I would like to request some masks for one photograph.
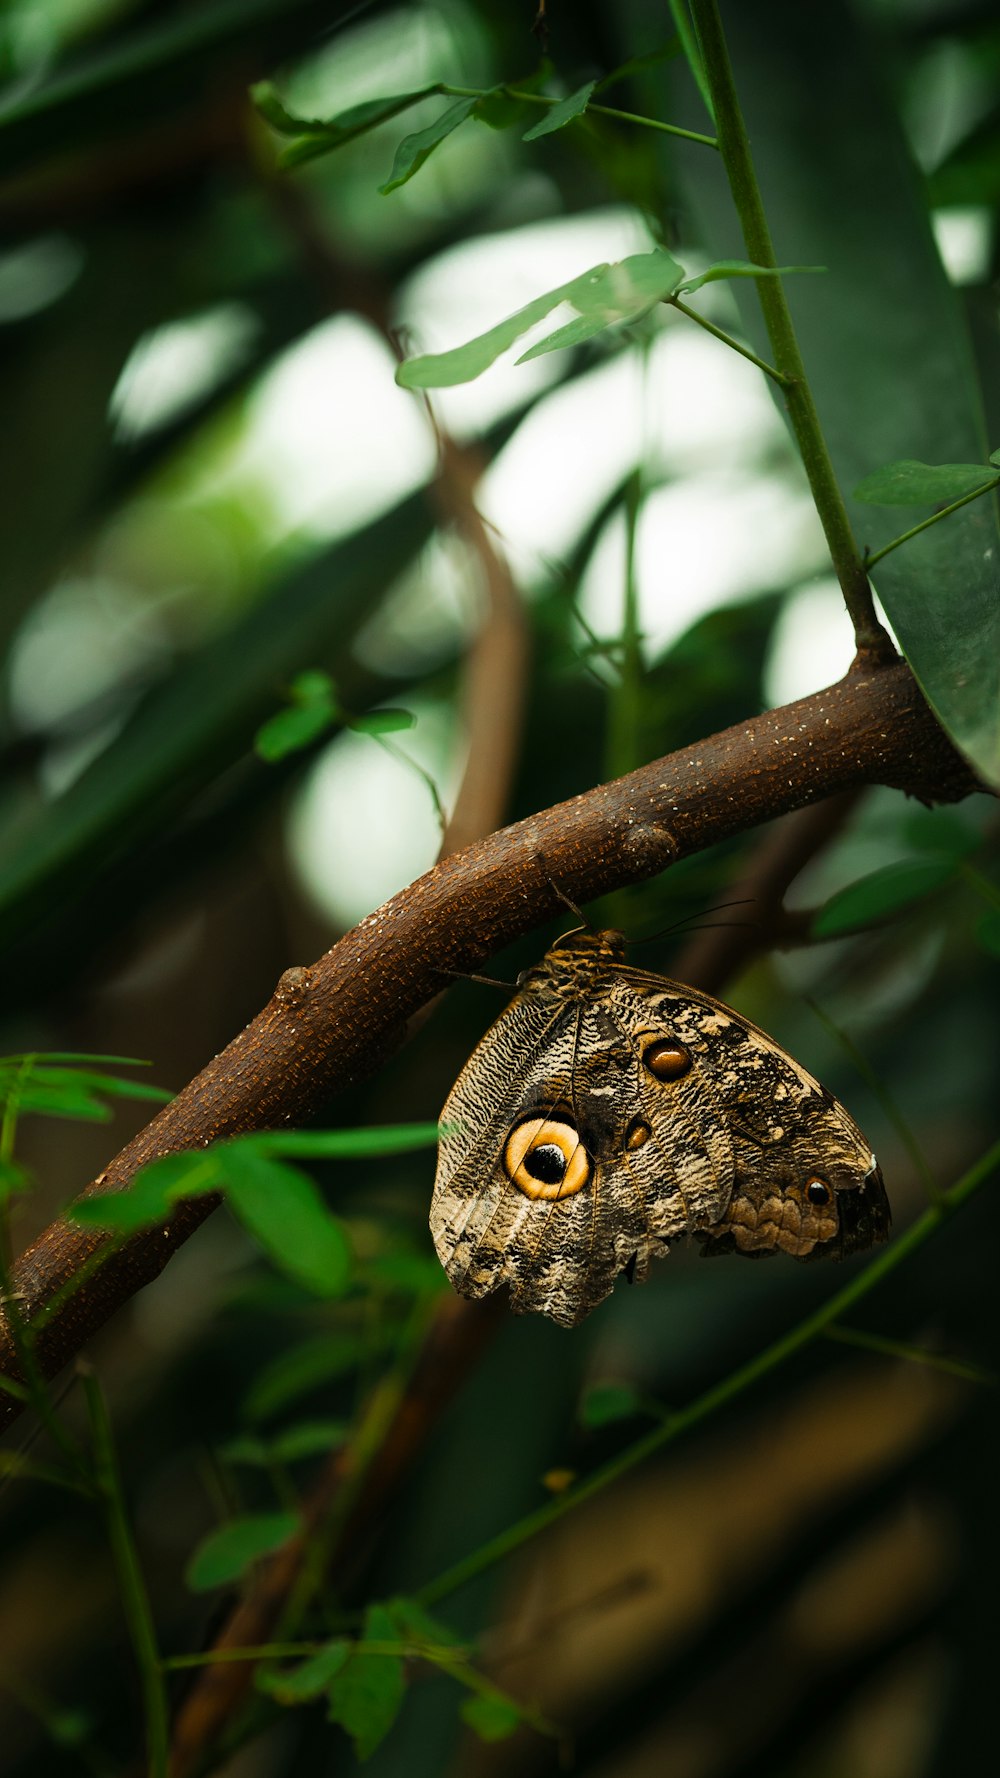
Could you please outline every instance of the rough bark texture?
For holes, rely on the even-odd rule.
[[[880,783],[931,801],[956,801],[980,786],[934,720],[905,664],[857,670],[825,691],[765,714],[503,830],[440,863],[364,920],[317,963],[285,971],[269,1004],[110,1164],[84,1195],[122,1188],[142,1165],[165,1153],[204,1146],[219,1137],[308,1121],[324,1110],[332,1096],[375,1070],[402,1038],[407,1018],[439,991],[449,973],[479,970],[490,954],[561,909],[553,882],[579,902],[655,874],[677,859],[782,814],[855,786]],[[106,1236],[60,1220],[50,1226],[15,1265],[12,1280],[23,1321],[44,1317],[35,1340],[39,1364],[53,1375],[122,1304],[160,1271],[218,1201],[210,1196],[182,1204],[169,1225],[146,1231],[103,1259]],[[17,1376],[16,1357],[5,1329],[0,1346],[0,1373]],[[0,1426],[14,1418],[22,1405],[11,1397],[0,1400]]]

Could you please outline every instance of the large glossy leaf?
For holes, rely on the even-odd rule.
[[[257,722],[270,711],[291,674],[344,644],[430,533],[431,515],[427,503],[417,495],[299,569],[151,693],[106,751],[55,801],[38,807],[0,837],[0,946],[42,918],[70,888],[75,897],[131,849],[153,835],[224,769],[249,752]]]
[[[749,0],[726,8],[725,22],[777,255],[827,266],[826,277],[791,281],[786,288],[821,418],[860,544],[876,551],[904,529],[892,512],[854,502],[851,492],[870,474],[899,459],[963,463],[986,462],[987,447],[973,365],[959,300],[945,277],[931,232],[918,173],[909,157],[887,85],[852,10],[840,0],[815,8],[787,0]],[[1000,785],[1000,538],[994,501],[986,496],[913,539],[879,563],[872,578],[908,659],[941,721],[987,780]],[[675,150],[710,253],[738,253],[743,243],[718,157],[683,146]],[[734,286],[747,331],[758,350],[768,349],[752,289]],[[690,111],[681,121],[704,123],[688,78],[684,80]],[[679,85],[669,115],[678,116]]]
[[[153,121],[158,115],[188,111],[210,92],[216,99],[235,50],[239,56],[239,77],[245,80],[273,65],[276,58],[306,48],[317,30],[327,30],[349,10],[347,4],[330,6],[327,0],[208,0],[200,6],[174,9],[167,17],[135,22],[127,17],[121,33],[112,32],[100,48],[69,57],[38,81],[16,82],[0,99],[0,176],[13,172],[71,144],[74,149]]]

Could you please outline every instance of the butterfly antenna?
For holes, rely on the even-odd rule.
[[[665,927],[632,942],[634,946],[644,945],[661,939],[688,926],[690,922],[703,919],[703,915],[699,912],[687,916]],[[693,928],[697,931],[723,927],[748,926],[759,925],[759,921],[717,922],[706,921],[703,925]],[[709,911],[714,912],[749,904],[757,898],[748,897],[721,904]]]
[[[566,892],[562,889],[549,872],[544,854],[539,852],[536,856],[546,880],[553,892],[570,910],[580,922],[580,929],[591,930],[591,926],[585,914]]]
[[[435,972],[453,980],[461,979],[493,987],[500,988],[509,993],[514,992],[516,984],[479,974],[463,972],[455,970],[438,968]]]

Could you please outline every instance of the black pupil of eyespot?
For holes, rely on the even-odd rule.
[[[813,1204],[820,1205],[826,1204],[829,1199],[829,1192],[827,1187],[819,1181],[811,1182],[807,1189],[808,1198]]]
[[[530,1175],[542,1183],[557,1183],[564,1177],[567,1165],[566,1157],[561,1149],[555,1143],[543,1143],[529,1150],[524,1159],[524,1166]]]

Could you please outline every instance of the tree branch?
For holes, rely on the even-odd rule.
[[[554,883],[578,902],[652,876],[674,861],[733,834],[856,785],[877,782],[932,801],[956,801],[981,786],[937,725],[906,666],[902,662],[877,670],[858,666],[834,687],[747,722],[513,825],[443,861],[364,920],[314,965],[286,970],[269,1004],[113,1161],[86,1193],[119,1189],[155,1157],[254,1129],[282,1127],[317,1117],[333,1095],[375,1071],[399,1043],[408,1017],[439,990],[446,973],[477,971],[492,952],[561,911]],[[218,1201],[210,1197],[182,1203],[169,1224],[145,1231],[116,1251],[102,1233],[58,1219],[23,1255],[11,1272],[22,1320],[34,1326],[38,1363],[50,1377],[140,1288],[155,1277]],[[18,1375],[9,1330],[0,1330],[0,1371]],[[22,1403],[9,1396],[0,1401],[0,1426],[16,1417]]]

